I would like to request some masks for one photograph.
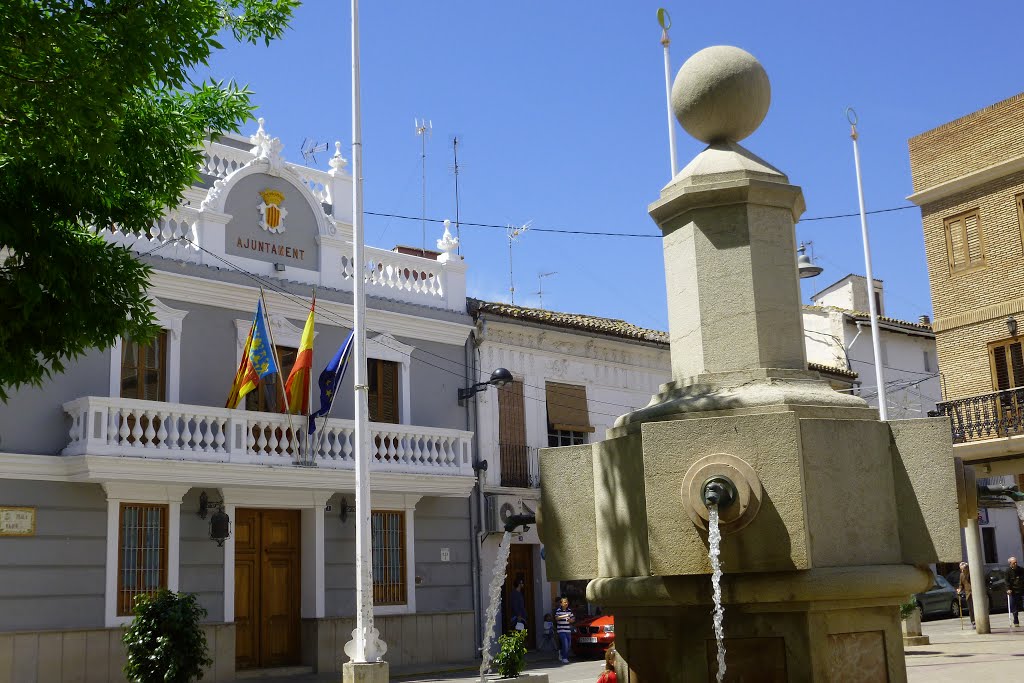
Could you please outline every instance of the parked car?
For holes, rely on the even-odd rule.
[[[1005,612],[1007,607],[1005,581],[1004,574],[1006,568],[998,568],[986,572],[986,593],[988,597],[989,613],[996,613]],[[955,570],[946,574],[945,577],[955,590],[959,583],[959,571]],[[954,616],[958,616],[960,612],[954,612]]]
[[[608,614],[596,617],[579,621],[574,625],[571,640],[573,652],[578,656],[600,656],[614,643],[614,618]]]
[[[958,598],[956,590],[945,577],[935,576],[935,581],[932,587],[926,592],[915,594],[913,597],[919,608],[923,617],[936,616],[954,616],[959,613]]]

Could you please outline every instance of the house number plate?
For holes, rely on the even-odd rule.
[[[35,525],[36,509],[27,507],[0,507],[0,536],[33,536],[35,533]]]

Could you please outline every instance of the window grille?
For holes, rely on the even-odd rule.
[[[167,586],[167,523],[168,509],[166,505],[153,505],[130,503],[122,503],[120,509],[118,559],[118,596],[117,615],[122,616],[129,615],[136,596],[154,593]]]
[[[373,511],[371,517],[373,565],[373,600],[375,605],[403,605],[407,603],[405,513],[401,511]]]

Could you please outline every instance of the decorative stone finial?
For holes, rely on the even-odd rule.
[[[279,138],[269,136],[264,129],[265,118],[261,117],[257,120],[259,125],[257,132],[249,138],[250,142],[253,146],[250,151],[257,159],[268,160],[272,168],[280,168],[284,162],[281,156],[283,145]]]
[[[349,162],[342,156],[341,149],[341,141],[335,141],[335,152],[329,163],[333,173],[342,173]]]
[[[436,244],[437,248],[446,254],[449,254],[459,246],[459,240],[451,235],[450,229],[451,221],[447,219],[443,222],[445,227],[444,233],[441,239],[437,240]]]
[[[684,129],[694,137],[706,143],[738,142],[753,133],[764,119],[770,106],[771,90],[767,73],[755,57],[740,48],[729,46],[713,46],[699,51],[687,60],[678,72],[673,85],[671,97],[673,112]]]

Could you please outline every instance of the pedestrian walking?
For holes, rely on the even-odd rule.
[[[525,583],[524,579],[518,578],[514,585],[511,597],[512,627],[516,630],[525,630],[527,627],[527,614],[525,597],[524,593],[525,587]]]
[[[569,608],[568,598],[562,596],[559,606],[554,613],[556,628],[560,646],[560,662],[567,664],[570,650],[572,625],[575,621],[575,616]]]
[[[1024,598],[1024,570],[1018,564],[1016,557],[1009,557],[1008,562],[1009,566],[1004,575],[1007,589],[1008,601],[1008,605],[1012,618],[1012,625],[1016,627],[1020,625],[1018,613],[1024,609],[1022,606],[1022,598]]]
[[[617,683],[617,674],[615,670],[617,653],[614,647],[609,647],[605,654],[605,669],[597,680],[597,683]]]
[[[958,599],[960,605],[961,619],[962,617],[965,604],[973,627],[975,625],[975,621],[971,599],[972,594],[970,572],[968,562],[961,562],[959,566],[960,568],[959,584],[957,589]]]

